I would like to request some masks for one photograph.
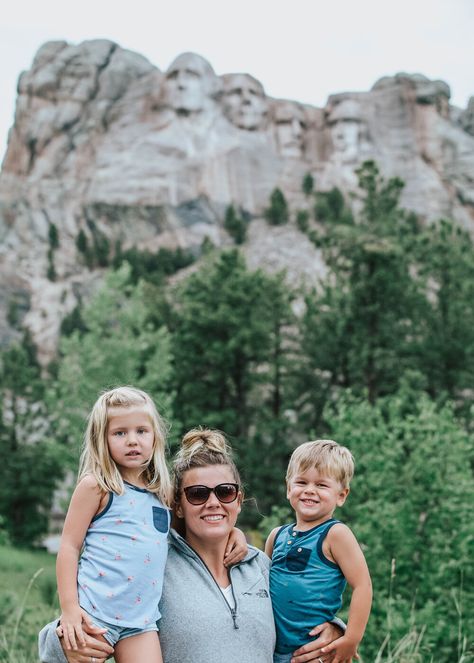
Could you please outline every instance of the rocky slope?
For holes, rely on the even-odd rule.
[[[74,46],[63,42],[48,42],[38,52],[30,69],[19,77],[16,113],[0,178],[0,344],[14,336],[12,317],[18,318],[31,329],[45,363],[53,356],[60,320],[100,279],[100,269],[87,269],[76,247],[80,231],[92,242],[95,234],[116,243],[155,250],[162,246],[198,248],[206,235],[218,246],[231,243],[221,224],[226,207],[232,202],[254,218],[245,250],[252,266],[288,268],[290,280],[316,282],[325,270],[318,253],[296,227],[270,228],[259,219],[275,185],[281,187],[295,210],[304,203],[300,184],[305,173],[312,172],[318,191],[338,186],[348,193],[356,188],[354,170],[364,159],[375,158],[385,176],[399,175],[406,183],[401,202],[428,221],[446,215],[468,228],[474,228],[474,98],[465,111],[449,106],[450,89],[443,81],[431,81],[421,75],[400,74],[379,80],[369,92],[334,94],[322,109],[291,101],[268,98],[261,83],[248,74],[227,74],[218,78],[209,63],[197,54],[181,54],[164,73],[139,55],[102,39]],[[57,228],[57,247],[51,237],[51,226]]]

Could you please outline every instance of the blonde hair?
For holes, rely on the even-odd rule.
[[[240,476],[232,457],[232,452],[223,433],[218,430],[202,428],[195,428],[186,433],[182,439],[180,448],[173,463],[174,496],[177,503],[180,496],[183,477],[186,471],[196,468],[217,465],[224,465],[229,466],[236,482],[241,486]]]
[[[152,454],[142,472],[148,490],[157,494],[164,504],[169,505],[171,493],[171,482],[165,458],[166,442],[166,426],[149,395],[142,390],[129,386],[123,386],[106,391],[99,396],[90,413],[84,439],[83,448],[80,461],[79,480],[88,475],[92,475],[102,490],[119,494],[123,494],[124,488],[124,482],[117,466],[110,453],[107,440],[107,435],[109,420],[115,408],[141,409],[150,419],[154,435]]]
[[[309,469],[314,468],[329,475],[340,483],[343,488],[348,488],[354,473],[354,459],[350,451],[345,447],[332,440],[318,440],[306,442],[302,444],[295,449],[290,459],[286,475],[286,481],[289,482],[296,474],[303,473]]]

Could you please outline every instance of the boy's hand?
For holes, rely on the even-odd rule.
[[[229,536],[224,556],[224,566],[228,567],[239,562],[244,559],[248,552],[248,545],[245,536],[241,530],[234,527],[230,533]]]
[[[63,635],[64,645],[67,650],[73,649],[74,650],[78,649],[78,646],[84,647],[86,643],[84,631],[82,627],[83,623],[93,629],[93,625],[88,614],[78,606],[75,606],[64,611],[60,618],[60,622]]]
[[[357,651],[358,642],[351,639],[346,635],[344,635],[323,648],[321,652],[322,655],[333,654],[334,656],[331,663],[351,663],[354,659],[358,660],[359,658]]]

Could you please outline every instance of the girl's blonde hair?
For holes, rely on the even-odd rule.
[[[195,428],[186,433],[182,439],[180,448],[173,463],[174,494],[175,502],[179,501],[184,473],[191,469],[213,465],[224,465],[229,466],[236,482],[241,486],[240,476],[232,457],[232,452],[223,433],[217,430],[202,428]]]
[[[160,499],[164,504],[169,505],[171,493],[171,482],[165,458],[166,442],[166,426],[149,395],[139,389],[129,386],[122,386],[107,391],[101,394],[94,405],[89,415],[80,462],[79,481],[86,475],[92,475],[102,490],[119,494],[123,494],[124,488],[124,482],[117,466],[111,456],[108,445],[107,438],[109,419],[114,413],[114,409],[123,408],[137,409],[143,411],[150,419],[154,435],[152,454],[142,472],[148,490],[157,494]]]

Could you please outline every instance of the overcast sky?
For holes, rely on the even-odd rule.
[[[195,51],[208,59],[218,74],[229,72],[248,72],[260,80],[270,96],[294,99],[319,106],[324,105],[329,94],[349,90],[368,90],[378,78],[401,71],[422,73],[432,78],[445,80],[451,87],[453,104],[465,107],[470,96],[474,94],[474,0],[291,0],[142,0],[12,0],[3,3],[0,15],[0,81],[2,96],[0,107],[0,156],[4,153],[8,130],[13,120],[17,78],[21,71],[29,68],[36,51],[46,41],[59,39],[74,43],[93,38],[107,38],[142,54],[161,69],[165,69],[176,55],[183,51]]]

